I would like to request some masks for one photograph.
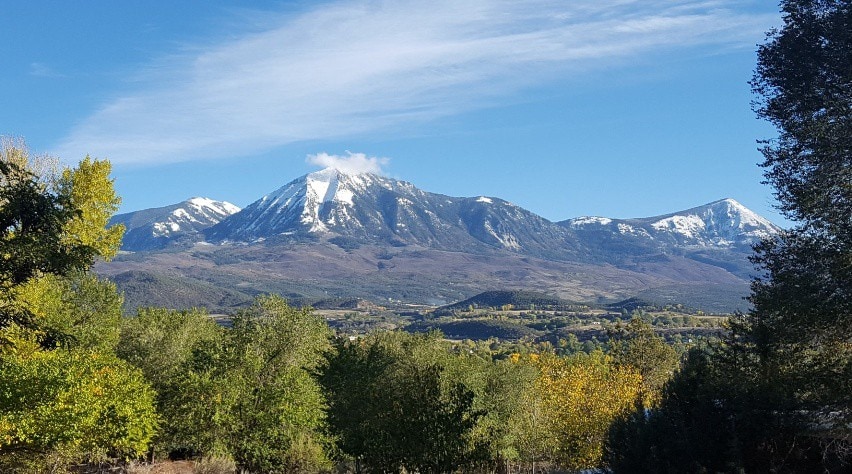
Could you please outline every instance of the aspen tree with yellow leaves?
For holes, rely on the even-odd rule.
[[[552,355],[530,358],[529,362],[538,368],[539,376],[524,398],[523,409],[514,422],[519,430],[521,459],[527,463],[550,464],[573,470],[599,468],[603,453],[603,447],[609,428],[613,421],[631,409],[640,392],[641,377],[635,369],[615,363],[612,358],[598,351],[587,354],[579,354],[570,358],[560,358]]]

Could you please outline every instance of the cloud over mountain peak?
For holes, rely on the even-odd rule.
[[[338,155],[330,154],[323,152],[307,156],[306,162],[323,168],[333,168],[345,174],[375,174],[380,175],[384,174],[382,168],[389,163],[389,159],[380,157],[368,156],[363,153],[354,153],[347,150],[345,155]]]

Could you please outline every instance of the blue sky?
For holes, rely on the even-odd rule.
[[[165,1],[62,1],[4,1],[4,27],[0,30],[4,67],[0,75],[0,134],[23,137],[33,153],[48,153],[72,164],[87,154],[112,160],[123,211],[171,204],[198,195],[245,205],[317,167],[315,155],[376,157],[385,175],[410,181],[424,190],[458,196],[497,195],[555,221],[577,216],[640,217],[680,210],[728,196],[779,223],[785,222],[774,212],[771,188],[762,185],[756,139],[772,137],[773,129],[753,117],[749,85],[757,47],[767,30],[781,22],[776,6],[764,0],[487,0],[276,2]]]

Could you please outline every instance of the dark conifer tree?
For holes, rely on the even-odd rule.
[[[731,331],[725,343],[701,355],[693,354],[664,392],[659,408],[649,415],[638,413],[613,426],[607,459],[616,472],[847,472],[852,466],[852,0],[782,0],[783,26],[770,32],[758,51],[758,62],[751,85],[758,98],[753,105],[757,115],[776,126],[778,137],[762,142],[766,183],[774,187],[780,209],[795,225],[757,246],[753,261],[762,274],[752,281],[751,312],[731,319]]]
[[[784,27],[769,33],[767,42],[758,49],[758,63],[751,87],[760,98],[755,104],[756,113],[776,126],[779,136],[762,144],[766,182],[774,186],[780,209],[796,224],[793,228],[758,246],[753,260],[765,273],[751,284],[753,311],[734,326],[757,357],[760,375],[803,419],[805,435],[829,444],[833,450],[852,441],[852,281],[852,3],[848,0],[783,1]]]

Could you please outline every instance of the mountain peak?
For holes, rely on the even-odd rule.
[[[777,232],[778,227],[732,198],[724,198],[702,206],[666,215],[639,220],[656,230],[668,232],[687,242],[692,242],[699,245],[730,245],[741,244],[750,245]]]
[[[255,241],[282,234],[287,235],[305,232],[314,233],[325,233],[335,228],[354,225],[355,199],[376,192],[376,188],[385,190],[401,186],[397,181],[368,172],[356,172],[352,169],[341,169],[337,167],[328,167],[305,175],[292,181],[251,204],[240,214],[240,218],[231,220],[211,230],[211,237],[215,239]]]
[[[121,223],[126,227],[122,248],[126,250],[150,250],[164,247],[171,240],[189,235],[194,236],[206,228],[216,224],[241,210],[237,205],[224,201],[218,201],[204,197],[194,197],[173,205],[122,214],[113,217],[110,224]]]
[[[704,205],[673,213],[654,217],[630,219],[612,219],[600,217],[584,217],[568,220],[563,224],[577,230],[585,231],[609,229],[613,233],[651,240],[657,242],[668,242],[673,244],[699,247],[716,246],[749,246],[779,231],[778,227],[732,198],[724,198]]]
[[[707,208],[726,209],[732,212],[736,212],[745,214],[758,215],[736,200],[732,198],[722,198],[724,199],[717,200],[694,209]]]
[[[309,173],[308,176],[330,176],[335,174],[339,176],[343,175],[348,176],[361,176],[366,175],[379,176],[372,172],[364,170],[359,170],[352,168],[334,166],[330,166],[320,170]]]

